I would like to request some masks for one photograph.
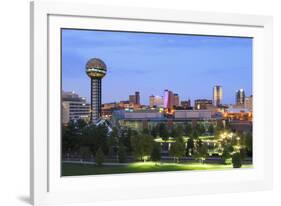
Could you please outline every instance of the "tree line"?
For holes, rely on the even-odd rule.
[[[190,156],[203,163],[208,156],[209,146],[198,137],[205,134],[214,135],[216,139],[219,139],[219,132],[230,130],[229,129],[218,125],[215,127],[210,123],[207,127],[200,124],[192,125],[187,123],[185,124],[177,124],[169,127],[164,123],[160,123],[149,129],[148,128],[144,129],[140,132],[127,128],[121,129],[113,128],[113,131],[109,133],[107,127],[104,125],[90,125],[79,119],[77,122],[71,122],[66,126],[62,126],[62,148],[63,154],[71,154],[75,153],[80,155],[82,159],[94,157],[97,164],[101,165],[105,161],[105,157],[110,158],[114,158],[119,162],[126,162],[129,156],[133,156],[136,161],[145,161],[149,160],[157,162],[161,160],[161,143],[154,141],[156,138],[161,137],[164,142],[168,141],[169,137],[173,137],[174,141],[170,144],[169,155],[174,158],[174,162],[179,162],[182,157]],[[241,163],[242,159],[247,156],[251,156],[252,150],[252,137],[250,133],[245,134],[238,134],[241,138],[239,144],[244,146],[235,151],[234,145],[237,145],[235,138],[231,140],[220,141],[221,157],[224,162],[231,157]],[[184,136],[189,137],[186,143],[184,140]]]

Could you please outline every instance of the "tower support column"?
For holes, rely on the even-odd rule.
[[[101,117],[101,83],[101,79],[99,78],[91,78],[91,122],[94,123]]]

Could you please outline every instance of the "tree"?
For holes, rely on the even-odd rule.
[[[139,134],[131,137],[131,140],[133,152],[136,159],[143,160],[143,161],[147,160],[150,156],[152,151],[153,143],[153,138],[151,135],[143,134]]]
[[[198,139],[199,137],[199,135],[196,129],[195,128],[192,132],[191,137],[193,139]]]
[[[253,142],[252,137],[252,133],[248,132],[245,136],[245,144],[248,156],[252,157]]]
[[[120,163],[122,163],[126,162],[127,156],[126,147],[122,144],[121,143],[118,149],[118,159]]]
[[[213,124],[210,124],[208,128],[208,132],[212,135],[214,134],[214,128]]]
[[[138,134],[138,132],[134,130],[133,130],[130,128],[126,129],[125,129],[121,131],[120,143],[121,143],[126,147],[128,152],[131,153],[133,149],[132,147],[131,140],[133,136],[137,136]]]
[[[200,139],[199,138],[196,142],[196,147],[199,148],[203,145],[203,141]]]
[[[76,126],[78,130],[82,129],[88,124],[84,121],[86,120],[80,119],[79,118],[76,122]]]
[[[222,159],[225,165],[227,163],[227,159],[230,159],[231,157],[231,153],[233,152],[233,148],[231,144],[225,144],[223,148]]]
[[[191,124],[187,123],[185,123],[184,130],[184,134],[189,137],[192,135],[192,128]]]
[[[201,140],[197,141],[196,151],[194,153],[195,159],[199,160],[202,163],[204,163],[204,161],[208,156],[208,149],[207,145],[201,142]]]
[[[242,164],[241,156],[239,152],[237,152],[232,155],[232,160],[233,168],[241,168]]]
[[[194,152],[194,142],[193,138],[189,138],[187,142],[187,155],[191,154],[191,156]]]
[[[144,128],[142,131],[143,134],[148,134],[146,135],[150,134],[150,132],[148,128]]]
[[[102,149],[104,154],[108,154],[108,147],[107,143],[108,133],[108,128],[103,124],[96,126],[96,131],[95,131],[96,133],[95,134],[97,143],[96,147],[98,148],[102,147],[100,148]]]
[[[144,161],[148,159],[150,156],[152,151],[154,140],[153,142],[153,137],[150,135],[144,135],[143,138],[142,142],[143,152],[143,157],[147,157],[143,159]]]
[[[151,160],[155,162],[157,162],[161,160],[161,150],[160,145],[159,143],[155,143],[154,142],[153,147],[151,154]]]
[[[175,157],[174,158],[178,161],[176,162],[179,162],[179,159],[185,155],[185,145],[184,141],[182,137],[177,137],[175,143],[172,144],[170,150],[170,155]]]
[[[242,160],[244,160],[245,159],[247,154],[245,153],[247,153],[245,148],[241,148],[239,151],[241,159]]]
[[[113,135],[115,134],[111,134],[107,139],[107,143],[108,149],[109,150],[108,155],[112,157],[115,155],[116,155],[116,149],[118,145],[118,140],[116,136]]]
[[[199,123],[197,123],[195,129],[197,131],[198,135],[203,135],[205,133],[205,129],[204,125],[203,125]]]
[[[104,160],[104,154],[102,148],[101,147],[97,150],[96,154],[95,159],[97,165],[100,166],[103,164]]]
[[[217,121],[216,129],[218,132],[224,129],[224,126],[222,121]]]
[[[159,125],[159,136],[165,141],[168,139],[169,135],[168,129],[166,125],[167,124],[161,123]]]
[[[89,147],[85,146],[81,146],[79,150],[80,152],[81,158],[84,160],[90,157],[91,155],[91,153]]]
[[[79,141],[82,146],[88,146],[93,154],[96,154],[97,150],[100,148],[102,149],[104,154],[108,154],[108,150],[109,150],[107,142],[108,136],[108,130],[106,126],[105,125],[101,125],[97,126],[93,124],[86,127],[81,130],[81,138],[79,138]]]
[[[217,141],[218,140],[222,137],[220,137],[221,133],[221,130],[215,129],[214,132],[214,137]]]
[[[225,129],[230,129],[230,121],[229,120],[225,120]]]
[[[158,130],[157,127],[153,127],[151,131],[151,135],[155,138],[156,138],[158,134]]]
[[[65,154],[69,152],[79,151],[80,147],[79,136],[80,136],[78,133],[75,122],[74,121],[70,121],[67,126],[63,125],[62,126],[62,153]]]
[[[174,125],[171,129],[170,135],[168,135],[174,138],[178,137],[177,131]]]
[[[180,125],[173,126],[171,134],[171,136],[175,138],[180,137],[182,137],[184,134],[184,127],[183,129],[182,125],[178,124]]]
[[[115,127],[113,127],[111,132],[110,135],[110,136],[115,138],[118,139],[119,137],[119,133],[117,128]]]
[[[88,146],[92,154],[96,154],[97,150],[99,147],[98,142],[97,144],[96,130],[96,126],[94,125],[89,125],[89,126],[82,129],[81,132],[81,136],[80,141],[79,141],[81,146]]]

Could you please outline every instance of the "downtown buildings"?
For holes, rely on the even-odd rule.
[[[220,106],[218,105],[222,104],[222,94],[223,96],[222,90],[222,86],[217,85],[213,87],[213,102],[214,106]]]
[[[182,108],[186,110],[188,110],[192,109],[191,104],[191,100],[189,99],[187,100],[181,101],[181,103],[180,103]]]
[[[242,89],[240,89],[236,91],[236,105],[238,105],[243,106],[245,102],[245,91]]]
[[[236,91],[236,107],[239,107],[244,108],[252,112],[253,110],[253,95],[247,96],[246,95],[244,90],[242,89],[240,89]]]
[[[143,128],[151,124],[155,124],[161,122],[165,122],[170,124],[177,123],[182,123],[207,122],[216,124],[217,121],[223,121],[228,119],[233,120],[251,120],[252,116],[252,96],[246,98],[244,90],[241,89],[237,91],[235,95],[236,98],[235,111],[231,105],[223,105],[222,103],[223,95],[222,86],[216,85],[213,88],[212,93],[213,99],[195,99],[193,107],[190,100],[186,100],[180,101],[180,95],[168,89],[164,90],[163,95],[153,95],[149,96],[149,105],[141,104],[141,96],[139,91],[135,91],[134,94],[128,95],[128,99],[114,102],[102,103],[102,78],[106,75],[107,69],[106,65],[101,59],[93,58],[88,61],[86,65],[86,74],[91,78],[91,102],[90,106],[85,100],[78,97],[74,98],[70,101],[63,100],[63,123],[67,123],[71,120],[83,119],[88,122],[94,123],[96,124],[100,119],[112,121],[118,127],[128,126],[134,128]]]
[[[68,92],[62,91],[62,123],[65,124],[72,120],[72,121],[76,121],[80,119],[85,120],[87,123],[90,119],[90,104],[88,103],[86,103],[86,99],[81,97],[77,94],[74,92]]]
[[[173,109],[175,107],[179,106],[180,100],[180,98],[178,94],[174,93],[171,91],[166,89],[164,92],[164,107],[167,109]]]
[[[133,95],[129,95],[129,96],[128,100],[122,100],[118,102],[103,103],[101,106],[101,118],[104,119],[111,119],[113,111],[118,110],[135,110],[140,109],[144,106],[139,102],[141,102],[140,93],[139,91],[135,91],[135,94]]]
[[[252,115],[252,96],[245,97],[244,104],[222,105],[215,106],[213,101],[208,99],[195,99],[193,107],[190,100],[180,101],[179,95],[174,93],[170,90],[164,90],[164,96],[157,96],[151,95],[149,98],[149,105],[140,105],[140,92],[136,91],[133,95],[128,95],[128,100],[124,100],[117,102],[105,103],[101,104],[101,109],[100,118],[110,120],[114,112],[118,110],[123,110],[127,112],[131,112],[132,116],[134,112],[138,112],[139,116],[141,112],[146,114],[143,116],[149,117],[149,113],[153,113],[157,112],[162,113],[163,117],[168,117],[171,119],[179,117],[179,113],[183,114],[182,110],[194,117],[201,112],[206,111],[211,112],[211,116],[216,118],[220,116],[224,116],[224,118],[233,119],[251,119]],[[67,92],[73,96],[78,96],[70,101],[76,101],[75,105],[82,107],[78,110],[74,108],[74,103],[72,102],[71,107],[66,105],[69,104],[64,97],[63,99],[64,113],[65,113],[63,122],[65,123],[70,120],[84,119],[89,121],[89,113],[91,110],[88,103],[86,103],[85,99],[77,98],[79,95]],[[222,95],[218,95],[220,97],[216,99],[221,103]],[[80,110],[84,110],[82,114],[78,114],[77,112],[82,111]],[[71,113],[76,115],[67,115]],[[199,110],[197,114],[195,110]],[[78,104],[77,101],[82,103]],[[194,113],[190,113],[191,110]],[[237,98],[237,92],[236,95]]]
[[[134,95],[129,95],[129,103],[131,104],[140,105],[140,92],[138,91],[136,91]]]
[[[245,103],[244,104],[246,109],[247,109],[252,112],[253,110],[253,95],[249,95],[251,96],[245,97]]]
[[[164,101],[163,96],[157,96],[151,95],[149,98],[149,106],[152,107],[163,107],[164,105]]]
[[[212,100],[204,99],[196,99],[194,102],[194,108],[197,110],[202,110],[207,109],[213,106],[213,104]]]
[[[145,128],[152,128],[156,126],[160,123],[164,123],[168,125],[179,124],[189,124],[193,125],[200,124],[205,125],[206,129],[210,124],[216,125],[220,122],[219,124],[227,124],[224,122],[228,121],[231,127],[232,127],[237,131],[251,131],[252,125],[252,110],[250,109],[252,106],[252,96],[245,98],[245,103],[238,107],[235,103],[234,105],[228,104],[222,104],[222,86],[213,86],[213,100],[207,99],[194,99],[194,106],[191,106],[191,101],[189,100],[179,102],[179,95],[174,93],[170,90],[164,90],[164,96],[159,96],[151,95],[149,98],[149,107],[144,106],[138,109],[114,111],[112,116],[113,118],[114,125],[118,125],[118,127],[129,127],[136,130],[141,130]]]
[[[171,110],[175,107],[180,106],[180,98],[178,94],[174,93],[170,90],[166,90],[168,89],[164,90],[164,96],[157,96],[151,95],[149,98],[149,106],[152,107],[163,107],[167,109]]]

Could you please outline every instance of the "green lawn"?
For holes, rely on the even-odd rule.
[[[173,171],[194,170],[213,170],[232,169],[232,165],[212,164],[206,164],[194,163],[182,164],[168,163],[156,164],[153,162],[141,162],[137,163],[132,163],[128,165],[108,166],[99,166],[88,164],[62,163],[62,176],[68,176],[85,175],[108,174],[128,173],[149,172]],[[243,165],[243,168],[251,168],[253,165]]]

